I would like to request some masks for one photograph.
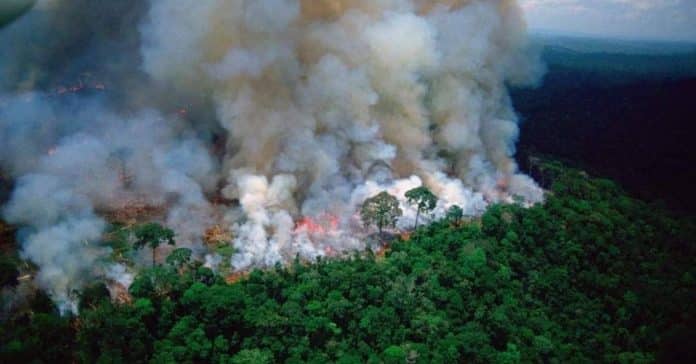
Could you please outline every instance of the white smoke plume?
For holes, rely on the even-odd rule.
[[[58,301],[69,302],[69,291],[82,287],[92,265],[109,252],[98,243],[111,213],[135,202],[162,210],[154,217],[177,231],[178,244],[194,248],[212,267],[220,261],[201,241],[206,230],[217,223],[230,232],[236,252],[230,264],[237,270],[266,266],[300,257],[331,256],[364,248],[367,232],[355,216],[363,200],[385,189],[402,199],[406,190],[425,184],[441,198],[434,216],[440,218],[448,207],[457,203],[470,215],[480,214],[488,204],[520,197],[531,204],[543,200],[542,190],[529,178],[518,173],[513,157],[518,133],[517,120],[506,89],[509,84],[534,84],[544,71],[536,59],[527,53],[524,22],[514,0],[165,0],[104,2],[44,0],[29,15],[0,32],[0,68],[5,76],[0,82],[0,167],[17,181],[15,189],[3,211],[6,220],[24,226],[23,255],[41,266],[38,280]],[[410,226],[415,212],[402,201],[405,214],[398,226]]]

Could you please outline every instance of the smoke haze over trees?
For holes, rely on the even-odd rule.
[[[424,185],[441,197],[433,216],[441,216],[455,203],[471,214],[481,214],[489,203],[511,201],[518,195],[530,204],[543,200],[543,191],[528,177],[518,172],[513,156],[519,131],[506,86],[535,84],[544,71],[537,57],[529,51],[521,11],[515,0],[379,0],[131,1],[41,0],[32,11],[0,31],[0,168],[16,185],[2,212],[7,221],[20,227],[21,254],[39,266],[37,282],[68,310],[75,310],[71,291],[117,268],[102,264],[112,249],[101,244],[101,236],[113,218],[157,220],[175,231],[179,247],[192,248],[197,259],[242,270],[290,261],[298,254],[306,260],[364,248],[366,231],[354,216],[363,200],[384,189],[399,197],[404,213],[400,226],[410,226],[418,212],[405,201],[402,191]],[[228,234],[235,254],[225,258],[207,248],[202,238],[213,228]]]

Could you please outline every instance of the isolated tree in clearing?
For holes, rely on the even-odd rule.
[[[155,253],[157,248],[163,243],[170,245],[175,245],[174,236],[174,232],[170,229],[162,226],[156,223],[148,223],[136,227],[134,230],[136,240],[134,246],[137,250],[147,246],[152,249],[152,265],[155,266]]]
[[[399,203],[396,197],[391,195],[385,191],[384,191],[371,198],[368,198],[363,204],[360,212],[363,223],[367,226],[376,225],[381,236],[384,227],[394,227],[399,217],[402,216],[403,212],[399,206]]]
[[[414,229],[417,229],[420,215],[433,211],[436,206],[437,202],[437,198],[427,187],[422,186],[410,190],[405,193],[405,196],[410,204],[416,206],[417,212],[414,227]]]

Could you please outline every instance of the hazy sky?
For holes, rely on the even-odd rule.
[[[642,39],[683,40],[696,41],[696,0],[520,0],[522,5],[525,10],[530,29],[601,36]]]

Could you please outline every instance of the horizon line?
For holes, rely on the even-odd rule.
[[[530,36],[540,35],[543,36],[551,36],[575,38],[583,38],[588,39],[633,42],[663,43],[680,44],[686,44],[696,46],[696,39],[681,39],[657,37],[610,34],[601,34],[586,32],[559,30],[548,28],[529,27],[527,31]]]

